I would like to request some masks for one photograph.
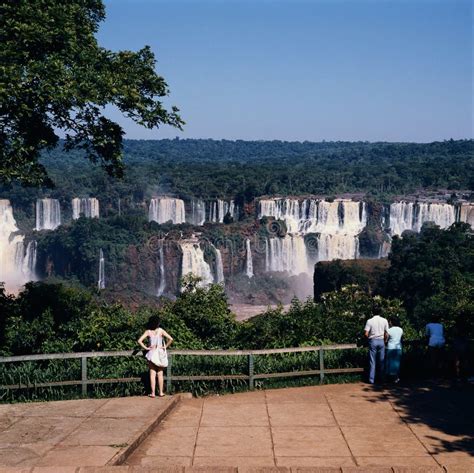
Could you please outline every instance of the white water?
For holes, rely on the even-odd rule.
[[[163,295],[165,291],[166,287],[166,279],[165,272],[164,255],[163,242],[162,240],[159,249],[159,274],[160,280],[156,295],[159,297]]]
[[[152,198],[150,202],[149,211],[149,221],[154,221],[161,224],[170,221],[174,224],[180,224],[185,222],[185,214],[184,201],[180,199],[165,197],[159,197],[157,198]]]
[[[182,267],[181,274],[184,276],[190,273],[201,278],[201,280],[198,285],[204,287],[214,282],[214,278],[209,264],[204,260],[204,253],[198,242],[192,241],[181,241],[182,259]]]
[[[214,250],[215,250],[216,262],[216,268],[215,281],[216,283],[224,285],[225,280],[224,276],[223,263],[222,256],[220,250],[218,249],[213,246]]]
[[[208,212],[207,211],[208,216],[207,221],[214,223],[224,223],[224,217],[229,213],[231,217],[236,221],[238,217],[238,208],[235,204],[233,200],[227,201],[229,202],[219,199],[215,201],[209,203]]]
[[[287,272],[293,275],[297,275],[301,273],[310,273],[309,260],[306,250],[303,235],[294,234],[296,235],[287,235],[283,238],[269,238],[266,243],[266,254],[265,267],[266,271],[276,271]]]
[[[259,218],[266,216],[284,220],[289,234],[284,238],[270,238],[267,243],[266,266],[266,271],[287,271],[291,274],[312,273],[312,268],[315,262],[337,259],[353,259],[359,257],[359,246],[358,235],[367,224],[367,211],[365,203],[343,199],[338,199],[332,202],[322,200],[308,199],[300,201],[296,199],[265,199],[259,201]],[[317,252],[312,251],[311,247],[306,248],[304,236],[310,233],[317,233]]]
[[[59,201],[56,199],[44,198],[46,199],[37,199],[36,204],[36,225],[35,230],[53,230],[61,225],[61,213]]]
[[[251,250],[250,239],[246,239],[246,273],[247,277],[251,278],[254,276],[253,269],[253,265],[252,254]]]
[[[356,235],[361,232],[367,223],[367,215],[366,204],[362,202],[340,199],[330,202],[322,200],[306,199],[301,202],[295,199],[268,199],[259,201],[259,218],[266,216],[285,221],[289,233],[324,233],[333,234],[338,233]]]
[[[431,221],[443,229],[447,228],[455,222],[455,209],[454,205],[443,203],[425,203],[403,202],[397,202],[390,205],[390,225],[391,235],[401,235],[405,230],[409,230],[417,232],[421,230],[423,224]]]
[[[97,198],[73,198],[72,201],[72,219],[78,219],[82,213],[84,217],[89,218],[99,218],[99,202]]]
[[[99,257],[99,268],[98,289],[100,290],[105,289],[105,261],[102,248],[101,250],[100,248]]]
[[[472,229],[474,229],[474,204],[472,204],[462,203],[459,210],[459,221],[464,222],[470,224]]]
[[[20,234],[13,215],[13,211],[9,201],[10,200],[0,199],[0,282],[4,282],[7,292],[16,292],[27,282],[35,279],[36,253],[36,241],[29,242],[25,252],[24,241],[24,236]]]
[[[332,234],[322,233],[318,240],[317,261],[330,261],[336,259],[357,259],[359,256],[359,247],[358,238],[350,235]]]
[[[191,205],[191,212],[190,223],[194,225],[201,226],[205,223],[206,217],[205,201],[199,199],[197,200],[192,200]]]

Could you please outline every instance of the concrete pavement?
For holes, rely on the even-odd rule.
[[[197,399],[172,397],[161,399],[141,397],[0,405],[0,473],[210,473],[215,472],[228,473],[397,473],[474,472],[474,386],[458,388],[447,385],[419,385],[379,390],[363,384],[346,384],[259,391]]]
[[[441,471],[442,466],[474,472],[474,431],[473,390],[456,392],[448,387],[415,387],[378,390],[363,384],[347,384],[260,391],[183,401],[140,446],[127,461],[128,465],[155,467],[177,466],[188,467],[238,467],[242,469],[254,467],[314,467],[362,467],[364,472],[372,466],[381,472],[384,467],[424,467],[431,471]]]
[[[179,397],[170,397],[151,399],[147,397],[126,397],[128,398],[96,399],[0,405],[0,466],[10,470],[14,467],[29,468],[36,466],[55,466],[64,468],[70,466],[99,466],[109,464],[121,463],[128,450],[136,446],[177,403]]]

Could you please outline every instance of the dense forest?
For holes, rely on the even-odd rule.
[[[117,181],[111,178],[98,166],[91,165],[78,151],[65,152],[61,146],[43,156],[42,160],[57,187],[53,189],[24,188],[17,186],[0,188],[0,197],[9,198],[17,206],[28,207],[38,194],[66,200],[73,196],[99,196],[102,203],[115,207],[119,198],[123,199],[123,208],[134,205],[155,194],[167,193],[186,199],[193,197],[208,198],[233,198],[240,205],[262,195],[301,195],[308,194],[328,196],[347,193],[360,193],[381,199],[428,190],[446,189],[451,191],[474,189],[474,140],[454,140],[425,144],[403,143],[330,142],[314,143],[310,142],[183,140],[125,140],[124,147],[125,178]]]

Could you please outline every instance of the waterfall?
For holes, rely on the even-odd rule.
[[[283,238],[269,238],[266,243],[266,271],[272,271],[287,272],[294,276],[303,273],[310,274],[309,259],[307,254],[303,235],[294,235],[287,235]]]
[[[323,261],[337,259],[353,259],[359,257],[359,243],[358,236],[367,224],[367,210],[366,203],[344,199],[337,199],[333,201],[310,199],[299,200],[295,199],[261,199],[259,203],[259,218],[266,216],[284,220],[289,234],[284,238],[269,238],[266,250],[266,271],[287,271],[293,274],[305,273],[310,274],[315,261]],[[317,233],[317,252],[312,253],[310,248],[306,248],[304,236],[310,233]]]
[[[184,201],[180,199],[165,197],[159,197],[157,198],[152,198],[150,202],[149,211],[149,221],[154,221],[160,224],[170,221],[174,224],[180,224],[185,222],[185,214]]]
[[[39,231],[42,230],[53,230],[60,226],[61,222],[61,213],[59,201],[56,199],[45,198],[43,199],[37,199],[36,204],[36,225],[35,230]]]
[[[28,243],[25,254],[23,258],[22,265],[22,271],[24,276],[26,280],[32,280],[36,279],[35,277],[36,271],[37,249],[37,242],[33,240]]]
[[[222,256],[220,250],[215,247],[212,245],[215,252],[216,260],[216,267],[215,282],[223,285],[225,281],[224,275],[223,264]]]
[[[193,199],[191,203],[191,220],[190,222],[192,225],[201,226],[205,223],[206,217],[205,204],[203,200],[195,200]]]
[[[198,242],[192,241],[181,241],[182,259],[182,269],[181,274],[184,276],[190,273],[201,278],[202,279],[197,286],[204,287],[214,282],[214,278],[209,264],[204,260],[204,253]]]
[[[235,222],[238,218],[238,206],[236,206],[233,200],[225,201],[221,199],[218,199],[209,203],[208,212],[208,221],[212,223],[223,223],[225,216],[229,213]]]
[[[97,198],[72,198],[72,219],[78,219],[82,213],[84,217],[89,218],[99,218],[99,202]]]
[[[341,259],[345,260],[350,259],[357,259],[359,255],[359,245],[358,238],[352,235],[334,234],[322,233],[318,239],[317,261],[328,261],[336,259]]]
[[[474,229],[474,204],[462,203],[458,210],[459,215],[458,218],[459,221],[464,222],[470,224],[472,229]]]
[[[367,224],[367,215],[366,204],[362,202],[340,199],[331,202],[322,200],[308,199],[301,201],[294,199],[264,199],[259,201],[259,218],[266,216],[285,221],[287,229],[289,233],[322,233],[333,234],[340,233],[354,235],[354,236],[361,232]]]
[[[405,202],[403,201],[390,204],[390,225],[391,235],[401,235],[405,230],[409,230],[419,232],[425,222],[432,222],[444,229],[455,223],[455,209],[454,205],[443,203],[421,203]]]
[[[159,285],[157,291],[157,297],[159,297],[163,295],[166,288],[165,266],[164,261],[164,256],[163,241],[159,242],[161,243],[159,249],[159,274],[160,280]]]
[[[253,273],[253,263],[251,249],[250,243],[250,239],[246,239],[246,273],[247,277],[252,278],[254,274]]]
[[[100,248],[99,257],[99,268],[98,289],[100,290],[105,289],[105,261],[102,248],[101,250]]]
[[[9,200],[4,199],[0,199],[0,282],[5,282],[5,287],[8,292],[16,292],[23,285],[27,282],[34,279],[36,259],[36,242],[32,241],[27,244],[25,253],[24,236],[20,234],[13,215],[13,211]]]
[[[266,216],[285,221],[289,233],[295,233],[301,231],[300,225],[304,217],[300,212],[300,205],[298,200],[294,199],[264,199],[259,201],[260,210],[259,211],[259,218]]]

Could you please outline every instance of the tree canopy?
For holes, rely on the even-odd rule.
[[[153,128],[165,124],[180,128],[183,123],[176,107],[165,108],[159,99],[169,94],[168,87],[164,79],[155,72],[155,56],[148,46],[136,52],[128,51],[113,52],[100,46],[95,38],[100,22],[105,19],[105,9],[101,0],[72,0],[65,2],[46,0],[5,0],[0,7],[0,57],[2,66],[0,80],[0,182],[18,181],[25,185],[52,184],[46,169],[39,161],[41,151],[54,148],[59,140],[59,133],[65,135],[65,149],[80,148],[88,158],[99,163],[113,176],[121,176],[123,172],[122,153],[123,128],[104,115],[104,106],[113,105],[126,116],[143,126]]]

